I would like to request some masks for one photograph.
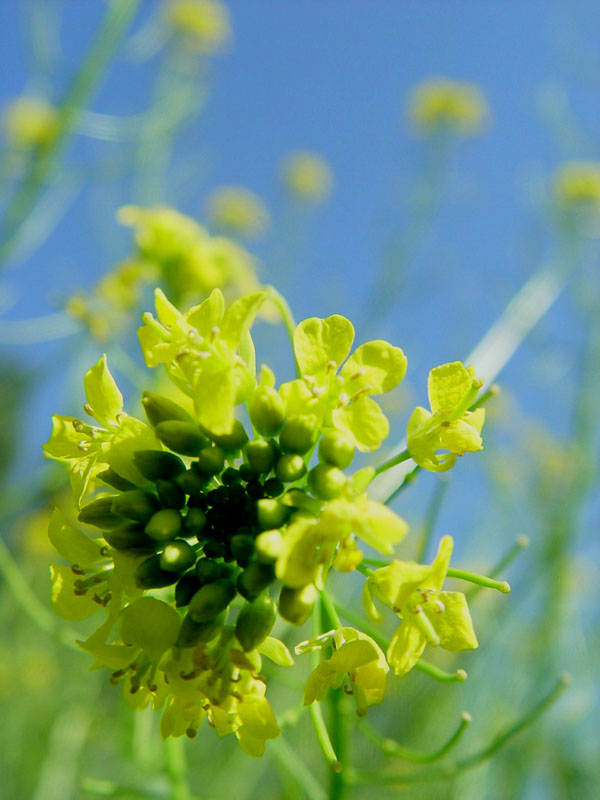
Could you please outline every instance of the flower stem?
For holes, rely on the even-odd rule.
[[[449,568],[447,572],[447,577],[464,580],[481,586],[494,589],[506,594],[510,592],[510,584],[506,581],[497,581],[485,576],[459,569]]]
[[[172,800],[191,800],[191,795],[187,778],[187,765],[185,756],[184,745],[185,741],[183,738],[173,739],[169,738],[164,741],[166,770],[170,780],[172,793]]]
[[[530,542],[528,536],[520,536],[513,544],[509,550],[505,554],[494,566],[490,571],[488,577],[494,578],[508,566],[511,564],[514,559],[528,547]],[[471,598],[477,595],[484,587],[481,585],[474,585],[466,593],[467,597]]]
[[[405,449],[400,453],[384,462],[375,469],[375,474],[376,476],[405,461],[409,460],[411,457],[409,450]]]
[[[296,369],[297,377],[301,378],[301,371],[295,355],[294,346],[294,335],[296,324],[289,305],[283,296],[272,285],[267,287],[270,297],[280,314],[290,340],[294,354],[294,360]]]

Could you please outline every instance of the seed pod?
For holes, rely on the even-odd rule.
[[[238,591],[244,598],[250,602],[254,601],[275,579],[275,574],[273,566],[269,564],[262,564],[257,562],[253,562],[238,576],[237,583],[237,587]]]
[[[285,420],[285,403],[275,389],[269,386],[261,385],[256,388],[249,402],[248,407],[249,416],[253,426],[260,435],[269,437],[274,436],[281,430]]]
[[[262,439],[258,439],[248,443],[245,450],[249,465],[257,474],[265,474],[270,472],[274,464],[276,456],[276,451],[270,443]]]
[[[196,551],[184,540],[178,539],[168,543],[165,547],[160,557],[160,565],[161,569],[171,572],[182,572],[190,568],[196,562]]]
[[[171,450],[182,455],[189,456],[197,456],[201,449],[207,446],[208,441],[201,431],[198,425],[193,422],[182,421],[178,420],[167,420],[157,424],[155,428],[155,432],[160,441]]]
[[[276,621],[277,611],[275,603],[268,595],[262,595],[253,602],[245,604],[240,611],[236,620],[235,635],[245,652],[253,650],[270,634]]]
[[[157,479],[155,483],[158,496],[163,505],[169,508],[180,509],[185,505],[185,492],[172,480]]]
[[[90,503],[80,510],[78,520],[83,523],[97,527],[101,529],[108,530],[118,527],[123,524],[122,518],[113,512],[113,501],[121,496],[117,495],[111,495],[113,496],[98,499]]]
[[[140,521],[146,521],[157,511],[160,506],[159,502],[156,496],[145,491],[137,489],[126,492],[113,498],[112,507],[112,512],[124,518]]]
[[[209,430],[204,429],[206,434],[216,445],[229,452],[241,450],[245,446],[248,441],[248,436],[242,424],[239,420],[234,420],[232,431],[227,434],[215,434]]]
[[[136,485],[116,473],[111,467],[97,474],[97,478],[101,480],[108,485],[117,490],[122,492],[137,488]]]
[[[143,450],[134,452],[133,458],[134,464],[142,475],[150,481],[155,481],[159,479],[171,479],[185,471],[186,467],[182,460],[177,456],[172,453],[158,450]]]
[[[180,421],[193,422],[192,417],[183,408],[173,401],[168,398],[145,390],[142,394],[142,403],[147,419],[153,427],[164,421],[176,420]]]
[[[293,482],[300,479],[306,473],[307,469],[302,456],[294,453],[286,453],[279,458],[275,470],[277,478],[284,483]]]
[[[220,446],[208,446],[203,448],[198,454],[198,459],[195,464],[195,468],[207,476],[211,476],[220,473],[223,469],[225,461],[225,452]]]
[[[240,566],[246,566],[254,553],[255,548],[254,544],[254,540],[252,536],[243,534],[236,534],[231,539],[229,546],[231,553]]]
[[[176,607],[180,607],[188,605],[191,599],[201,586],[196,576],[195,571],[191,570],[183,575],[178,581],[175,587],[175,603]]]
[[[194,495],[200,495],[205,489],[207,481],[207,477],[201,476],[195,469],[191,468],[180,474],[175,480],[175,483],[180,487],[183,492],[191,496]]]
[[[208,642],[215,638],[221,631],[227,618],[227,613],[223,612],[212,619],[201,623],[195,622],[188,612],[182,621],[178,637],[175,643],[176,647],[184,648],[189,647],[194,647],[202,642]]]
[[[209,558],[201,558],[196,562],[195,572],[200,584],[205,584],[213,582],[223,577],[222,569],[222,565]]]
[[[194,622],[207,622],[212,619],[227,608],[234,598],[236,594],[236,589],[231,581],[225,579],[221,579],[202,586],[190,601],[188,613]]]
[[[154,555],[141,563],[138,567],[135,573],[136,580],[140,588],[148,589],[155,588],[162,588],[176,583],[178,577],[178,573],[169,572],[161,569],[160,564],[160,555]]]
[[[256,537],[255,543],[256,555],[258,561],[265,564],[273,564],[280,555],[283,543],[283,537],[280,530],[274,529],[264,531]]]
[[[264,530],[279,528],[285,523],[290,513],[290,509],[277,500],[269,498],[265,498],[257,501],[256,507],[259,525]]]
[[[198,536],[201,534],[206,525],[207,519],[205,513],[199,508],[190,508],[184,520],[184,525],[186,529],[191,535]]]
[[[349,466],[353,459],[355,450],[353,443],[347,437],[335,430],[331,430],[324,433],[319,444],[318,454],[320,461],[334,465],[340,469],[344,469]]]
[[[148,522],[144,530],[149,536],[158,541],[167,541],[173,539],[180,533],[182,526],[182,518],[178,511],[171,509],[162,509],[154,514]]]
[[[143,525],[135,522],[131,522],[119,528],[104,533],[104,538],[109,545],[115,549],[120,550],[146,550],[151,552],[155,550],[157,546],[157,542],[145,534],[143,529]]]
[[[308,485],[313,494],[323,500],[330,500],[340,495],[347,482],[347,478],[340,469],[330,464],[320,463],[311,469],[308,475]]]
[[[315,418],[311,415],[306,415],[286,420],[279,437],[279,443],[283,451],[303,455],[309,451],[315,442],[317,432],[317,428]]]
[[[281,590],[278,605],[279,613],[282,618],[294,625],[301,625],[308,619],[311,613],[318,595],[318,592],[312,583],[310,585],[295,589],[284,586]]]

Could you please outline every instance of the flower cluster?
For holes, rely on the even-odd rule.
[[[169,397],[148,391],[141,395],[146,422],[124,413],[123,399],[103,357],[85,376],[86,412],[97,424],[57,415],[45,452],[67,466],[82,525],[72,525],[58,510],[53,513],[48,536],[67,563],[52,566],[52,604],[59,615],[76,622],[98,613],[103,619],[96,631],[79,645],[94,658],[94,665],[108,667],[131,706],[162,708],[162,736],[194,736],[205,716],[221,736],[233,732],[245,752],[257,757],[280,731],[266,695],[262,656],[285,668],[294,662],[285,644],[271,635],[277,620],[299,626],[308,619],[331,569],[347,574],[359,567],[368,575],[364,591],[365,607],[372,622],[382,621],[373,597],[387,604],[403,619],[385,655],[373,638],[358,629],[340,626],[297,646],[297,654],[321,648],[326,656],[307,678],[304,703],[320,702],[327,690],[346,683],[360,715],[383,699],[390,665],[399,676],[415,665],[426,643],[454,650],[477,646],[464,596],[442,590],[453,543],[446,536],[431,567],[393,560],[373,573],[364,566],[360,543],[392,557],[408,525],[388,507],[369,498],[366,491],[376,472],[369,466],[347,475],[356,451],[375,452],[388,434],[388,421],[373,396],[393,390],[404,377],[407,361],[401,349],[378,339],[353,348],[354,328],[342,315],[303,320],[295,329],[293,343],[299,377],[276,388],[274,373],[265,365],[257,376],[250,328],[269,294],[264,290],[245,295],[227,305],[219,288],[184,314],[157,289],[156,316],[146,313],[138,335],[148,368],[163,366],[177,394]],[[457,453],[480,448],[481,414],[467,410],[480,386],[472,371],[451,363],[431,371],[429,389],[431,412],[417,408],[409,426],[409,446],[416,461],[429,469],[448,469]],[[254,438],[238,417],[244,406]],[[438,447],[451,452],[440,461]]]
[[[231,29],[229,15],[226,5],[216,0],[168,0],[165,9],[165,20],[175,33],[182,37],[188,47],[204,55],[212,55],[221,51],[227,44],[231,36]]]
[[[458,82],[443,78],[434,78],[419,84],[412,92],[409,102],[409,118],[417,130],[425,134],[448,130],[463,136],[470,136],[479,133],[488,114],[488,108],[484,95],[476,85]]]
[[[329,195],[333,181],[333,176],[330,166],[319,154],[307,151],[295,151],[286,155],[281,164],[281,174],[284,186],[293,198],[302,201],[312,203],[322,202]]]

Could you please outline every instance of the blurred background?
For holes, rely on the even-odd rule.
[[[216,249],[213,265],[232,293],[259,280],[284,293],[296,319],[340,313],[353,320],[359,341],[383,337],[405,349],[408,376],[385,410],[393,421],[388,450],[401,441],[412,406],[425,403],[428,369],[470,355],[502,392],[489,403],[484,452],[457,464],[450,477],[420,473],[392,502],[413,528],[400,557],[430,558],[442,533],[456,538],[456,565],[489,572],[505,555],[512,594],[481,593],[472,604],[480,651],[435,660],[443,669],[467,668],[467,683],[444,685],[416,672],[391,683],[385,703],[368,715],[377,730],[408,748],[430,751],[444,743],[466,708],[474,719],[446,773],[382,756],[373,742],[355,734],[356,770],[380,766],[382,798],[598,798],[598,598],[597,399],[600,380],[599,252],[600,214],[600,9],[595,2],[390,0],[314,0],[211,3],[121,0],[4,0],[0,7],[2,143],[0,153],[0,512],[2,516],[0,686],[3,708],[0,767],[7,798],[178,797],[152,712],[132,714],[83,654],[64,645],[70,634],[49,612],[47,508],[67,503],[63,474],[42,461],[40,446],[49,437],[51,413],[80,413],[83,372],[105,352],[134,414],[140,386],[147,380],[134,332],[157,282],[173,296],[206,293],[211,281],[182,288],[164,263],[149,263],[143,244],[144,208],[168,205],[230,242]],[[295,718],[302,670],[272,691],[274,709],[289,723],[281,744],[256,763],[207,728],[185,746],[193,798],[322,796],[326,770],[305,715]],[[256,326],[257,357],[275,366],[279,381],[292,378],[292,359],[280,326],[267,319]],[[538,704],[565,670],[572,682],[560,701],[502,749],[497,737]],[[373,780],[352,790],[352,797],[371,797]],[[400,482],[379,488],[382,499]]]

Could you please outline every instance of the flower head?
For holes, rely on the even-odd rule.
[[[15,100],[4,109],[3,116],[3,125],[6,137],[10,144],[16,147],[26,149],[40,147],[47,145],[53,140],[56,135],[58,127],[58,114],[56,109],[44,99],[24,96]]]
[[[433,78],[425,81],[413,89],[409,102],[409,116],[411,121],[420,132],[426,134],[443,130],[449,130],[464,136],[471,136],[480,132],[488,112],[486,100],[480,88],[473,84],[456,82],[445,78]]]
[[[281,164],[281,175],[285,187],[291,196],[301,201],[317,203],[326,199],[330,192],[333,181],[333,175],[330,167],[323,157],[316,153],[305,151],[295,151],[286,155]]]
[[[233,186],[224,186],[215,190],[208,199],[207,205],[209,217],[215,227],[227,233],[245,236],[256,236],[262,234],[269,225],[269,214],[263,202],[257,195],[243,187]]]
[[[205,55],[212,55],[224,49],[231,36],[231,30],[229,14],[225,4],[216,0],[168,0],[165,12],[167,22],[177,34],[181,36],[189,47]]]

